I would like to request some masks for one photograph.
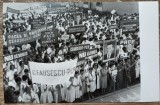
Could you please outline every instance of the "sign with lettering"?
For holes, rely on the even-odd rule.
[[[136,31],[136,30],[139,26],[139,21],[137,20],[124,20],[120,21],[120,28],[122,28],[122,32],[125,33],[133,32]]]
[[[78,45],[70,46],[69,51],[71,52],[82,51],[90,49],[90,45],[88,44],[81,44],[83,45]]]
[[[45,24],[45,21],[42,19],[34,19],[31,21],[31,25],[32,29],[36,29],[40,27]]]
[[[68,29],[67,33],[70,34],[77,33],[81,33],[86,31],[86,26],[75,26],[73,27],[68,27]]]
[[[128,52],[129,52],[133,51],[135,40],[129,39],[125,39],[127,40],[121,40],[120,39],[119,44],[122,45],[127,48]]]
[[[21,51],[14,53],[10,55],[4,56],[4,62],[7,62],[12,61],[16,59],[18,59],[24,57],[28,55],[28,51],[24,50],[26,51]]]
[[[53,43],[55,42],[55,38],[54,40],[55,36],[55,35],[53,31],[44,31],[42,32],[41,33],[41,42],[42,44]]]
[[[90,49],[92,50],[84,51],[79,53],[79,59],[83,59],[83,58],[91,56],[97,54],[97,49]]]
[[[24,23],[26,21],[24,20],[13,20],[13,23]]]
[[[49,85],[54,85],[56,86],[58,84],[62,84],[66,82],[69,82],[70,77],[74,77],[75,72],[77,63],[77,59],[73,60],[72,60],[59,63],[41,63],[33,62],[29,62],[30,72],[31,72],[32,82],[35,83]]]
[[[24,32],[12,33],[8,33],[6,34],[7,38],[7,43],[8,47],[10,45],[21,45],[22,44],[31,42],[41,38],[41,33],[42,31],[46,31],[52,29],[53,28],[53,24],[51,23],[46,24],[48,25],[44,25],[40,27],[37,29],[36,29],[29,31]]]

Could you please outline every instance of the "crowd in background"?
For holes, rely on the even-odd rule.
[[[15,53],[19,51],[26,50],[28,51],[28,56],[8,62],[5,62],[3,66],[4,76],[4,87],[5,103],[15,103],[19,102],[30,103],[42,103],[75,102],[80,102],[89,99],[112,92],[116,90],[122,89],[140,82],[140,44],[139,27],[133,32],[127,33],[123,33],[123,29],[120,28],[112,29],[109,28],[110,25],[119,25],[121,20],[138,20],[138,14],[125,14],[121,16],[117,13],[112,14],[108,14],[101,16],[96,12],[83,12],[82,8],[83,16],[83,23],[81,23],[87,27],[86,31],[82,33],[68,34],[67,31],[68,27],[74,26],[74,18],[73,13],[59,13],[55,16],[50,15],[50,18],[46,18],[46,13],[40,14],[38,18],[46,23],[51,22],[55,23],[53,28],[58,30],[58,42],[54,43],[46,44],[42,44],[40,39],[33,42],[28,43],[21,45],[11,46],[7,46],[6,37],[7,33],[13,33],[29,31],[33,29],[33,24],[30,22],[35,18],[33,13],[31,17],[26,18],[19,14],[12,14],[11,16],[4,19],[3,29],[4,37],[4,45],[3,50],[4,56]],[[98,53],[93,56],[95,57],[88,57],[85,63],[79,66],[77,66],[77,70],[75,72],[75,76],[70,78],[69,83],[59,84],[55,86],[44,85],[33,83],[31,77],[28,62],[29,61],[48,63],[58,63],[67,61],[78,58],[78,52],[69,52],[69,47],[73,45],[79,45],[81,44],[90,44],[90,49],[95,49],[96,47]],[[101,40],[111,40],[114,39],[117,41],[116,52],[116,56],[114,61],[103,62],[103,43],[97,44],[94,42]],[[132,39],[135,41],[133,50],[129,52],[126,46],[120,45],[119,40],[124,40],[127,39]],[[16,19],[21,19],[25,21],[24,23],[13,23],[13,20],[18,20]],[[69,35],[69,40],[64,40],[62,39],[62,35]],[[112,71],[116,70],[118,75],[112,75]]]

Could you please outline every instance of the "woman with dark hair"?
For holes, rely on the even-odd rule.
[[[24,90],[23,97],[23,101],[26,103],[32,103],[36,100],[35,97],[32,96],[31,92],[31,88],[27,86],[26,86]]]
[[[32,81],[30,80],[28,80],[28,86],[31,90],[31,94],[32,98],[36,99],[32,102],[35,103],[40,103],[38,95],[39,90],[37,85],[32,83]]]
[[[101,82],[102,94],[104,94],[107,88],[108,84],[107,85],[108,78],[107,80],[108,76],[108,72],[109,72],[107,67],[106,69],[106,63],[102,63],[101,65],[102,69],[100,70],[101,72]]]
[[[8,81],[8,85],[13,84],[15,83],[14,78],[14,74],[16,74],[15,66],[11,64],[10,66],[10,70],[6,72],[6,80]]]
[[[100,76],[101,73],[100,69],[98,67],[98,63],[94,63],[93,66],[93,71],[95,71],[96,79],[95,83],[96,81],[96,92],[99,92],[100,86],[100,80],[101,76],[100,78],[101,74]]]
[[[23,74],[24,76],[24,70],[29,68],[28,67],[28,66],[24,64],[24,61],[20,61],[19,64],[18,70],[17,74],[21,77]]]
[[[124,64],[125,70],[125,74],[124,72],[125,78],[125,85],[128,87],[131,83],[130,68],[131,70],[130,59],[131,58],[127,58],[126,60],[125,58],[125,66]]]
[[[123,87],[124,75],[123,76],[124,72],[124,66],[123,59],[119,59],[118,61],[117,70],[118,71],[117,74],[117,79],[116,77],[117,81],[116,79],[117,83],[116,81],[117,85],[117,89],[121,89]]]

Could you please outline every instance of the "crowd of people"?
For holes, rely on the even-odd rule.
[[[78,33],[68,34],[67,31],[68,27],[74,26],[74,18],[73,13],[60,13],[55,16],[51,16],[51,18],[45,18],[46,13],[40,14],[38,18],[45,22],[45,24],[49,22],[54,22],[54,28],[58,29],[59,34],[58,37],[58,42],[54,43],[45,44],[41,44],[40,38],[33,42],[27,43],[22,44],[24,45],[7,46],[7,39],[6,37],[7,33],[15,33],[29,31],[33,29],[31,22],[35,17],[33,13],[31,17],[26,18],[20,14],[13,14],[4,19],[3,29],[4,37],[4,45],[3,50],[4,56],[15,53],[20,51],[27,50],[28,52],[28,56],[8,62],[4,62],[3,66],[4,76],[4,97],[6,103],[47,103],[70,102],[79,102],[112,92],[116,90],[122,89],[140,82],[140,44],[139,27],[136,28],[134,32],[123,33],[123,29],[121,28],[110,29],[110,25],[115,25],[119,26],[120,20],[138,20],[138,14],[125,15],[120,15],[117,13],[112,14],[108,14],[101,16],[96,12],[95,13],[91,12],[85,13],[83,15],[83,20],[82,24],[86,26],[86,31],[82,33]],[[78,58],[78,52],[70,52],[69,47],[73,45],[80,45],[83,44],[90,44],[90,49],[97,49],[98,53],[93,56],[86,58],[87,60],[81,65],[77,66],[74,77],[71,77],[68,83],[58,84],[55,86],[42,84],[32,83],[32,80],[28,63],[30,61],[48,63],[58,63],[67,61]],[[94,42],[100,41],[113,40],[113,39],[117,41],[116,51],[116,55],[115,60],[104,62],[103,59],[103,43],[98,44]],[[134,40],[133,50],[128,51],[127,46],[120,45],[119,40],[124,40],[126,39]],[[21,19],[25,21],[24,23],[13,23],[13,20],[18,20],[16,19]],[[65,40],[62,39],[62,35],[69,35],[69,39]],[[117,71],[116,75],[111,74],[113,71]]]

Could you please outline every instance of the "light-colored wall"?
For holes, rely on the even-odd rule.
[[[103,9],[103,11],[112,11],[114,8],[117,12],[117,13],[121,14],[121,15],[125,13],[128,14],[139,13],[138,3],[136,2],[113,2],[115,3],[111,2],[104,2],[102,3]],[[91,8],[94,9],[96,9],[96,2],[92,2],[91,4]],[[82,7],[83,7],[83,3],[77,3],[77,6]]]
[[[126,2],[120,2],[108,3],[104,2],[103,4],[102,2],[103,7],[103,11],[107,11],[105,10],[110,11],[112,11],[114,9],[118,12],[116,13],[122,14],[126,13],[127,14],[139,13],[138,3],[134,2],[131,3],[130,1],[130,3]]]

